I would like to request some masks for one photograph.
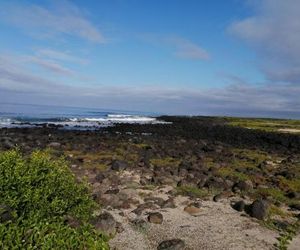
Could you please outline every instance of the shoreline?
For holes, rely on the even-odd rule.
[[[92,198],[101,206],[102,213],[109,213],[115,222],[114,228],[103,228],[116,234],[109,244],[119,250],[136,249],[156,249],[161,242],[176,237],[185,242],[185,249],[196,249],[199,245],[211,249],[249,249],[257,247],[261,249],[269,249],[278,243],[279,231],[299,222],[300,166],[300,136],[296,135],[253,130],[227,125],[221,118],[203,117],[168,117],[164,116],[160,118],[173,123],[168,124],[120,124],[94,131],[64,130],[56,128],[20,128],[0,129],[0,150],[7,150],[16,147],[26,156],[35,150],[49,149],[53,158],[63,156],[69,163],[70,168],[78,180],[86,179],[90,185]],[[258,211],[254,210],[256,202],[260,204]],[[197,232],[198,237],[194,236],[193,232]],[[299,240],[299,234],[294,240]]]

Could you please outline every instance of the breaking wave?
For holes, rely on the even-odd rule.
[[[154,117],[140,115],[118,114],[107,114],[105,115],[98,115],[101,117],[80,117],[82,116],[74,117],[32,117],[28,116],[26,117],[22,116],[8,117],[0,117],[0,128],[6,127],[10,128],[15,127],[35,127],[56,125],[67,129],[85,129],[93,128],[95,129],[103,127],[112,126],[115,124],[127,123],[128,124],[160,124],[165,122],[161,121]]]

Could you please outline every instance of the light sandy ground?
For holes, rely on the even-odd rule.
[[[297,236],[293,239],[288,247],[288,250],[299,250],[300,248],[300,235]]]
[[[185,241],[186,245],[186,250],[215,249],[234,249],[238,250],[245,249],[257,249],[261,250],[268,249],[274,249],[273,245],[276,241],[277,233],[259,225],[257,221],[242,214],[232,209],[228,200],[224,200],[219,202],[207,201],[202,201],[201,213],[197,216],[192,216],[183,211],[188,201],[188,197],[176,197],[177,208],[173,209],[162,209],[156,210],[163,214],[164,220],[161,225],[149,224],[149,228],[145,231],[136,229],[129,221],[136,216],[129,210],[125,212],[125,216],[120,216],[118,211],[110,211],[118,221],[122,223],[125,230],[121,233],[117,234],[115,238],[110,241],[110,245],[112,249],[123,250],[146,250],[157,249],[158,244],[164,240],[175,238],[179,238]],[[165,194],[158,192],[158,196],[165,198]],[[145,213],[141,217],[146,218]]]
[[[300,129],[292,129],[284,128],[282,129],[278,129],[279,132],[292,133],[300,133]]]

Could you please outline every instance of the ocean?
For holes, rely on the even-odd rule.
[[[151,124],[164,123],[163,121],[159,121],[157,118],[160,114],[141,112],[115,110],[111,110],[92,108],[68,107],[60,106],[36,105],[22,104],[16,104],[0,103],[0,128],[25,127],[38,127],[48,125],[57,125],[64,129],[98,129],[102,127],[112,126],[118,123],[126,123]]]

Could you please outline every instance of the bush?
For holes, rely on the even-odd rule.
[[[95,205],[88,192],[88,186],[84,183],[78,183],[66,163],[63,159],[53,160],[47,152],[36,152],[26,159],[17,151],[9,151],[0,154],[0,204],[2,208],[9,207],[12,219],[4,222],[0,223],[0,249],[7,249],[108,249],[107,245],[102,235],[96,232],[88,222]],[[66,223],[66,219],[71,217],[78,222],[78,226],[72,227]]]

